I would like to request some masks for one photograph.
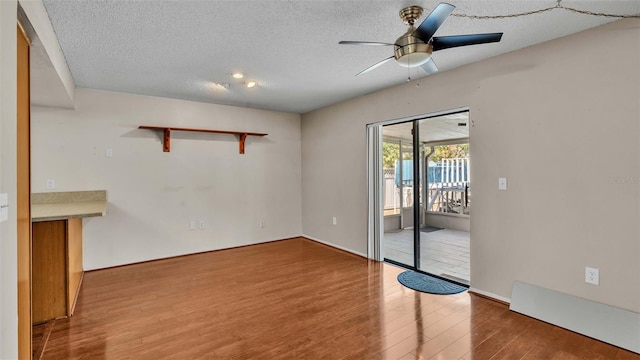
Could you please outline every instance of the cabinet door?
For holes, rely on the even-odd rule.
[[[32,244],[32,306],[33,322],[36,323],[60,317],[67,316],[67,272],[66,259],[67,255],[66,242],[66,220],[50,221],[33,223]]]

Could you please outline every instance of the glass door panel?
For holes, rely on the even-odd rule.
[[[417,265],[418,270],[464,284],[469,284],[469,225],[470,204],[469,151],[468,112],[458,114],[418,120],[418,143],[419,181],[417,186],[419,193],[419,224],[417,237],[419,241]]]
[[[385,260],[414,268],[414,219],[413,215],[414,193],[413,164],[413,137],[412,132],[413,122],[407,122],[398,124],[383,126],[382,132],[383,136],[383,196],[384,216],[383,255]]]

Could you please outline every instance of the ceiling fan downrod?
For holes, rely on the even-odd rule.
[[[419,19],[422,14],[423,10],[423,8],[419,6],[410,6],[401,10],[400,9],[399,15],[403,22],[408,25],[412,27],[413,27],[415,20]]]

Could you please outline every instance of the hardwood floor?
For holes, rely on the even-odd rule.
[[[397,283],[396,276],[403,270],[386,264],[370,261],[305,239],[291,239],[282,241],[113,268],[86,273],[73,318],[56,320],[43,355],[43,359],[467,359],[640,359],[638,355],[509,311],[506,305],[467,293],[445,296],[418,293]]]
[[[39,323],[32,326],[32,360],[40,360],[44,351],[44,347],[47,342],[50,335],[52,329],[55,323],[55,320],[49,320],[51,321]]]

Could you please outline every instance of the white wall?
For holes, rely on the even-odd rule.
[[[9,220],[4,222],[0,223],[0,359],[16,359],[18,351],[17,342],[17,232],[16,209],[16,119],[17,115],[16,104],[16,73],[17,63],[16,42],[17,36],[16,32],[17,4],[15,0],[2,0],[0,4],[0,168],[0,193],[8,193],[9,199]]]
[[[31,103],[44,106],[50,106],[70,109],[74,108],[75,88],[75,83],[67,64],[45,7],[42,0],[20,0],[20,5],[35,34],[31,34],[30,70],[31,80],[31,87],[30,91]]]
[[[293,114],[83,89],[76,89],[76,111],[39,107],[32,109],[32,192],[46,192],[46,179],[55,179],[56,191],[107,189],[108,197],[107,217],[84,219],[84,265],[86,270],[191,253],[238,246],[301,235],[301,170],[300,115]],[[239,155],[237,137],[230,135],[172,132],[171,153],[162,152],[161,132],[137,129],[138,125],[150,125],[245,131],[268,133],[266,137],[248,137],[245,155]],[[188,222],[204,220],[207,229],[189,231]],[[113,158],[105,157],[105,148],[113,148]],[[266,223],[265,229],[258,226],[262,220]]]
[[[466,106],[470,107],[470,140],[473,151],[472,174],[474,181],[473,215],[471,219],[471,287],[509,299],[513,281],[518,280],[640,313],[640,143],[640,19],[627,19],[443,73],[305,114],[302,118],[303,234],[358,252],[367,252],[366,159],[365,124]],[[586,285],[584,281],[584,266],[600,268],[600,286]],[[508,177],[509,191],[497,191],[497,177]],[[338,226],[330,225],[331,216],[338,216]]]

